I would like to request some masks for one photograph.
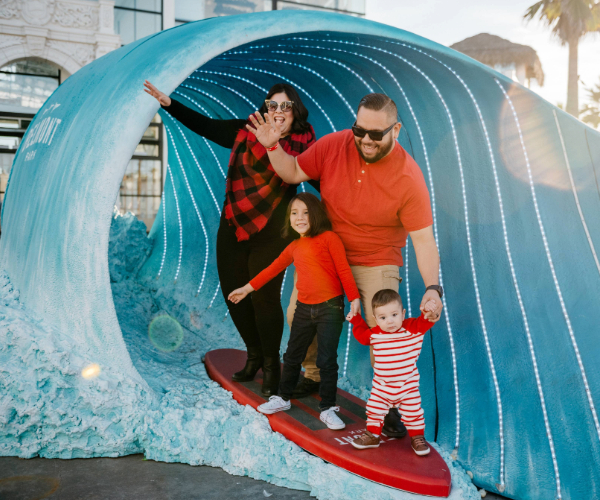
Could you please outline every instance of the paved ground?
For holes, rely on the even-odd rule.
[[[143,460],[143,455],[133,455],[116,459],[107,458],[64,460],[33,459],[25,460],[12,457],[0,457],[0,500],[157,500],[225,500],[264,499],[270,497],[271,499],[302,500],[311,498],[309,493],[275,486],[265,482],[243,477],[229,475],[221,469],[203,466],[195,467],[183,464],[169,464]]]
[[[246,477],[232,476],[221,469],[203,466],[195,467],[183,464],[170,464],[143,460],[143,455],[133,455],[115,459],[108,458],[63,460],[51,460],[38,458],[27,460],[10,457],[0,457],[0,500],[181,500],[225,500],[266,499],[304,500],[311,498],[309,493],[280,487]],[[501,499],[498,495],[487,494],[486,500]]]

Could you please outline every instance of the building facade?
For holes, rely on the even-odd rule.
[[[113,50],[162,30],[186,23],[213,17],[273,10],[306,9],[335,12],[364,17],[366,0],[26,0],[0,0],[0,202],[2,202],[12,163],[23,136],[33,117],[53,91],[69,76],[85,65]],[[163,127],[158,114],[146,131],[127,168],[116,207],[121,211],[132,211],[150,228],[160,205],[166,156]]]

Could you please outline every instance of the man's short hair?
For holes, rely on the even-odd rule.
[[[398,111],[395,102],[387,95],[379,93],[372,93],[364,96],[361,100],[358,106],[358,110],[364,107],[364,108],[376,111],[384,111],[395,120],[397,120]]]
[[[377,292],[376,292],[372,299],[372,310],[374,315],[376,308],[381,307],[393,302],[398,302],[402,310],[403,306],[401,297],[397,291],[390,289],[383,289]]]

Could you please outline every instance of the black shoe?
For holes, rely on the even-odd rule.
[[[261,348],[247,348],[247,355],[248,355],[246,363],[243,369],[235,373],[232,377],[232,381],[241,382],[252,381],[258,371],[263,365],[263,356]]]
[[[295,399],[306,397],[314,393],[318,393],[320,385],[320,383],[308,378],[304,377],[299,383],[296,387],[293,392],[292,398]]]
[[[401,438],[407,435],[407,430],[401,420],[400,414],[397,408],[391,408],[384,420],[384,424],[382,432],[386,437],[393,438]]]
[[[266,357],[265,355],[263,363],[263,381],[261,393],[266,397],[274,396],[278,395],[279,384],[280,380],[280,372],[281,366],[279,356],[275,357]]]

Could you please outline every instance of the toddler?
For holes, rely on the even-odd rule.
[[[406,319],[400,295],[392,289],[382,289],[374,295],[372,301],[372,311],[378,325],[371,330],[360,315],[353,316],[352,311],[346,317],[354,325],[353,334],[361,344],[373,346],[374,361],[374,370],[373,387],[367,405],[367,431],[351,443],[355,448],[362,449],[379,447],[384,418],[391,407],[399,408],[401,416],[411,438],[411,445],[416,455],[428,455],[430,449],[424,437],[425,426],[419,390],[419,374],[417,368],[417,361],[421,350],[424,334],[435,324],[423,317]],[[435,310],[435,303],[430,301],[425,304],[424,311]]]

